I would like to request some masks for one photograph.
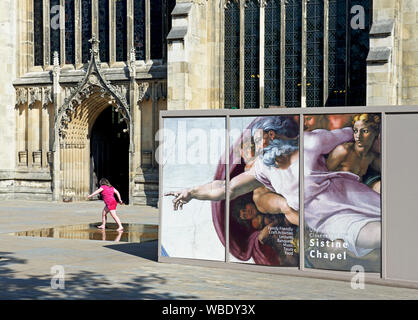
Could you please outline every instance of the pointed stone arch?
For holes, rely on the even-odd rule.
[[[132,161],[133,143],[133,125],[128,100],[129,85],[112,85],[101,68],[99,48],[99,42],[94,35],[90,41],[92,45],[90,58],[85,75],[75,88],[63,88],[66,97],[62,105],[57,109],[55,119],[54,168],[53,184],[54,188],[54,196],[56,200],[68,198],[75,200],[84,200],[92,188],[90,178],[90,132],[98,116],[109,107],[114,108],[120,115],[121,121],[125,122],[129,137],[129,144],[130,162]]]
[[[119,87],[111,84],[106,78],[101,69],[99,46],[100,41],[94,35],[90,41],[92,43],[91,56],[84,78],[78,83],[77,87],[70,89],[70,94],[64,101],[63,105],[58,110],[55,120],[56,127],[60,138],[65,138],[67,129],[72,116],[76,111],[77,107],[81,106],[84,101],[94,94],[99,93],[102,98],[106,96],[110,97],[111,103],[122,116],[123,120],[127,123],[128,128],[131,132],[131,117],[129,107],[123,87]]]

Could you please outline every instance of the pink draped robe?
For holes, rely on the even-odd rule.
[[[356,247],[356,242],[359,232],[368,222],[381,221],[380,195],[365,184],[361,183],[358,176],[350,172],[329,172],[326,166],[325,156],[337,146],[353,139],[353,132],[351,128],[344,128],[331,131],[320,129],[304,133],[304,172],[305,176],[304,183],[304,220],[308,227],[324,235],[331,240],[343,239],[348,246],[348,250],[352,251],[356,256],[364,256],[373,250]],[[281,194],[287,199],[289,206],[298,211],[299,207],[299,161],[294,162],[285,170],[266,166],[260,157],[252,169],[256,179],[275,192]]]

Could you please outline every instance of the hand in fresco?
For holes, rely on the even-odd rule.
[[[265,228],[263,228],[260,232],[258,236],[258,241],[262,244],[264,244],[264,240],[269,236],[269,230],[266,226]]]
[[[278,223],[277,221],[273,221],[273,222],[264,227],[261,231],[258,236],[258,240],[261,244],[265,244],[264,241],[265,240],[270,236],[270,228],[271,228],[278,225]]]
[[[175,197],[172,202],[173,202],[173,207],[176,212],[180,207],[180,211],[181,210],[183,209],[183,205],[189,202],[192,198],[191,192],[189,190],[185,189],[185,190],[178,192],[169,192],[164,195],[167,196],[173,196]]]

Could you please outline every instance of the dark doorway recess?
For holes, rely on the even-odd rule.
[[[91,132],[90,147],[90,158],[91,164],[90,175],[91,190],[94,191],[96,189],[101,178],[107,178],[110,182],[120,193],[124,203],[128,203],[129,197],[129,134],[127,130],[127,124],[121,120],[121,116],[112,107],[108,107],[100,114],[95,122]]]

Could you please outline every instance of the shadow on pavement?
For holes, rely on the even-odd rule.
[[[158,261],[158,241],[147,241],[149,242],[135,243],[128,243],[112,245],[104,246],[105,248],[109,248],[115,250],[135,256],[154,261]]]
[[[28,264],[27,260],[15,258],[11,252],[0,252],[0,281],[1,287],[0,296],[0,300],[47,299],[55,300],[60,299],[66,299],[70,300],[77,299],[114,300],[112,299],[135,300],[162,300],[185,299],[195,299],[198,297],[191,295],[180,295],[167,292],[161,292],[161,288],[166,284],[166,279],[156,274],[143,275],[137,276],[126,281],[113,281],[109,279],[104,275],[89,271],[72,272],[65,275],[65,289],[51,289],[51,282],[59,283],[58,280],[52,280],[53,275],[49,274],[38,276],[25,276],[25,278],[20,278],[12,268],[14,264]],[[159,288],[159,292],[156,292],[155,288]]]

